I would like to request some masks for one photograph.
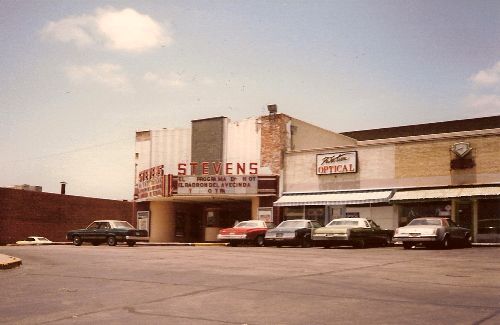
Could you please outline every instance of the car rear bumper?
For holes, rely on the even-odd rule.
[[[393,242],[434,242],[438,241],[438,238],[435,236],[416,236],[414,237],[393,237]]]
[[[127,241],[142,242],[148,242],[150,238],[149,237],[137,236],[125,236],[125,240]]]
[[[265,244],[268,245],[291,245],[295,246],[299,245],[299,240],[295,238],[265,238]]]
[[[339,234],[341,235],[335,234],[331,234],[333,235],[313,235],[313,240],[316,241],[334,242],[341,241],[349,241],[349,237],[347,235]]]

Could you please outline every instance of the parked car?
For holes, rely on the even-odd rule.
[[[368,245],[387,246],[391,244],[394,231],[392,230],[383,229],[374,222],[374,221],[363,218],[341,218],[333,220],[324,227],[314,230],[313,239],[315,246],[323,246],[324,248],[328,248],[332,246],[341,246],[345,245],[352,246],[355,248],[363,248]]]
[[[265,245],[274,245],[278,247],[285,245],[307,247],[312,246],[312,234],[314,230],[322,226],[315,220],[297,219],[292,220],[287,220],[280,223],[276,228],[268,230],[265,236]]]
[[[264,246],[264,240],[267,230],[275,227],[274,223],[258,220],[249,220],[245,221],[242,221],[236,224],[234,227],[230,228],[221,229],[217,237],[218,241],[228,242],[232,246],[236,246],[243,243],[252,243],[258,246]]]
[[[446,218],[432,217],[414,218],[408,225],[396,229],[393,240],[402,242],[405,249],[409,249],[417,245],[422,245],[428,247],[439,247],[445,249],[449,248],[454,244],[459,244],[465,247],[470,247],[472,242],[471,230],[467,228],[461,227],[451,220]]]
[[[496,243],[500,242],[500,219],[482,219],[478,221],[477,242],[488,243]]]
[[[98,220],[91,223],[87,228],[83,229],[69,231],[66,236],[68,240],[72,241],[75,246],[79,246],[88,241],[94,245],[98,245],[102,243],[106,243],[110,246],[114,246],[119,242],[125,242],[130,246],[134,246],[136,242],[144,242],[149,240],[148,233],[146,230],[140,230],[136,229],[126,221],[114,220]]]
[[[36,236],[30,236],[25,239],[20,241],[16,241],[16,244],[21,245],[41,245],[52,244],[53,242],[48,239],[44,237]]]

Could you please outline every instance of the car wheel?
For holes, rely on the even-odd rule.
[[[107,244],[110,246],[116,246],[117,242],[115,237],[113,236],[111,236],[107,238]]]
[[[327,249],[331,247],[331,245],[323,245],[323,248]]]
[[[129,247],[133,247],[135,244],[135,242],[133,241],[128,241],[127,244]]]
[[[258,235],[260,236],[257,236],[255,242],[256,246],[261,247],[265,246],[264,245],[264,237],[262,235]]]
[[[235,247],[237,246],[237,242],[233,241],[230,241],[229,244],[230,246]]]
[[[449,249],[450,247],[450,242],[449,237],[450,236],[446,235],[445,236],[443,239],[440,243],[440,248],[443,249]]]
[[[303,237],[301,241],[300,246],[303,248],[307,248],[312,246],[312,241],[311,243],[310,237],[306,237],[308,236],[304,237]]]
[[[411,249],[413,245],[411,244],[413,243],[407,242],[403,242],[403,248],[406,249]]]
[[[278,248],[281,248],[282,246],[282,244],[276,244],[277,249]]]
[[[353,243],[353,247],[357,249],[361,249],[365,248],[365,241],[363,239],[359,239],[357,240]]]
[[[73,239],[73,244],[76,246],[81,246],[83,242],[82,238],[79,236],[74,236]]]
[[[392,245],[392,238],[391,236],[387,236],[382,244],[383,247],[388,247]]]
[[[472,237],[471,235],[467,233],[464,238],[464,242],[463,244],[465,248],[469,248],[472,247]]]

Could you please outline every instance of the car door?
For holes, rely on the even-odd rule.
[[[96,239],[102,240],[106,240],[108,234],[111,228],[111,224],[110,226],[109,222],[101,222],[100,221],[99,226],[95,233]]]
[[[100,225],[100,223],[96,222],[94,222],[86,228],[81,234],[82,239],[85,241],[89,241],[93,240],[97,238],[96,233]]]
[[[444,222],[448,224],[448,228],[450,236],[451,239],[455,241],[462,240],[460,239],[464,238],[466,229],[458,226],[454,221],[450,220],[443,220]]]

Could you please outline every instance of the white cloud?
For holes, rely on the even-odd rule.
[[[479,86],[489,86],[500,85],[500,62],[499,60],[492,68],[480,71],[471,77],[470,80],[475,84]]]
[[[91,26],[95,26],[95,18],[91,16],[83,15],[82,16],[76,17],[72,16],[61,20],[57,22],[49,22],[42,31],[42,36],[46,38],[51,38],[61,42],[74,42],[76,45],[81,47],[90,45],[95,43],[95,35],[96,33]]]
[[[79,47],[102,44],[109,49],[121,51],[136,52],[141,52],[167,45],[171,43],[172,39],[165,27],[147,15],[139,13],[133,9],[129,8],[119,10],[109,7],[107,8],[98,8],[94,15],[71,16],[58,21],[48,23],[41,32],[43,37],[62,42],[74,43]]]
[[[495,108],[500,109],[500,95],[491,94],[477,95],[473,94],[473,95],[468,96],[467,100],[468,106],[475,108]]]
[[[108,87],[114,90],[121,91],[127,91],[131,90],[129,81],[121,66],[113,64],[103,63],[105,64],[90,65],[70,66],[65,69],[68,78],[74,82],[82,83],[83,82],[89,83],[88,82],[100,84]]]
[[[144,80],[153,84],[160,88],[183,88],[188,84],[181,77],[181,75],[172,73],[165,77],[166,76],[160,76],[151,72],[149,72],[144,75]]]
[[[496,115],[500,114],[500,61],[498,61],[492,68],[482,70],[470,77],[470,81],[472,81],[474,86],[475,86],[472,91],[465,99],[466,106],[473,108],[476,114],[485,115]]]

